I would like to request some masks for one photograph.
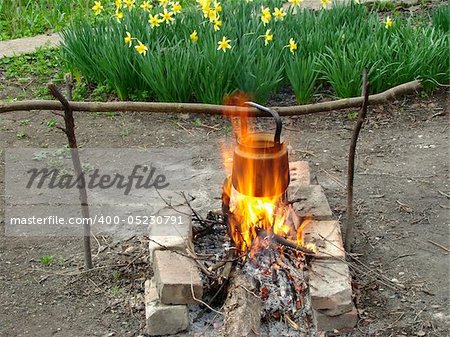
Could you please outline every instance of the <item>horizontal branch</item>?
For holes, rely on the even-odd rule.
[[[251,116],[259,117],[268,115],[263,112],[254,108],[246,108],[230,106],[206,104],[194,103],[166,103],[144,102],[75,102],[71,101],[70,105],[73,111],[98,112],[142,112],[165,113],[187,113],[217,115],[224,115],[237,116],[247,112]],[[303,115],[344,109],[361,107],[363,101],[363,97],[350,98],[326,102],[304,105],[284,107],[273,107],[272,109],[276,111],[282,116],[286,116]],[[65,110],[59,101],[43,100],[27,100],[16,102],[0,102],[0,113],[16,111],[45,110]],[[391,88],[384,92],[369,96],[369,105],[375,105],[383,104],[399,96],[415,92],[422,88],[420,81],[416,80]]]

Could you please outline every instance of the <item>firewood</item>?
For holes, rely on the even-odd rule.
[[[235,270],[230,277],[230,284],[227,297],[224,308],[225,313],[224,330],[224,337],[253,337],[260,336],[260,329],[262,302],[257,289],[253,281],[240,270]]]

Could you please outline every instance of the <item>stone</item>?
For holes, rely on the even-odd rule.
[[[336,259],[345,259],[345,251],[343,245],[342,236],[339,221],[310,221],[305,227],[303,232],[305,245],[309,243],[315,244],[318,247],[317,258],[329,260]]]
[[[333,310],[333,314],[336,315],[343,313],[349,310],[348,305],[352,300],[352,295],[351,280],[348,266],[345,262],[331,261],[312,261],[309,276],[310,291],[312,307],[317,310],[320,309]]]
[[[290,162],[289,164],[290,178],[290,186],[301,186],[310,185],[310,172],[309,163],[306,161],[298,161],[294,162]]]
[[[48,47],[46,48],[54,47],[59,45],[61,39],[59,34],[52,34],[48,35],[40,35],[36,36],[3,41],[0,42],[0,58],[5,57],[15,56],[26,53],[31,53],[36,51],[36,49],[43,47],[43,48]]]
[[[154,216],[157,217],[161,216],[163,220],[165,219],[164,216],[174,216],[178,219],[182,219],[175,224],[172,224],[170,220],[169,222],[163,221],[159,223],[157,221],[149,226],[149,240],[150,238],[149,246],[151,261],[153,263],[154,251],[157,250],[163,250],[167,249],[183,251],[184,252],[187,246],[192,241],[192,234],[191,209],[186,205],[182,205],[180,206],[174,206],[175,209],[168,207],[166,207],[158,211]]]
[[[187,257],[168,250],[156,250],[154,253],[154,263],[153,268],[156,285],[161,303],[168,304],[192,304],[197,303],[192,295],[192,290],[196,299],[201,299],[203,294],[203,287],[201,277],[194,261]]]
[[[333,216],[329,205],[325,195],[321,186],[319,185],[311,185],[307,186],[291,186],[289,189],[289,200],[293,203],[293,207],[297,214],[301,217],[311,217],[316,220],[332,220]]]
[[[318,331],[331,331],[338,330],[341,332],[345,332],[349,331],[355,327],[358,321],[358,316],[356,308],[354,306],[351,310],[347,312],[337,316],[328,316],[320,312],[321,311],[314,310],[314,315],[316,322]]]
[[[175,334],[187,329],[189,325],[189,318],[187,305],[167,305],[160,303],[156,286],[154,279],[145,281],[145,305],[147,333],[152,336]]]

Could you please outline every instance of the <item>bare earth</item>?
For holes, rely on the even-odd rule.
[[[349,336],[447,336],[449,328],[448,293],[449,268],[448,259],[450,217],[448,93],[442,90],[429,97],[409,97],[385,106],[369,109],[369,118],[361,133],[357,154],[357,173],[355,179],[356,223],[354,251],[365,264],[405,287],[404,293],[394,291],[358,273],[354,274],[354,295],[360,318],[358,326]],[[0,336],[145,336],[142,298],[144,281],[151,273],[146,249],[147,241],[141,237],[119,242],[100,237],[93,241],[94,260],[95,266],[113,266],[83,274],[82,240],[78,238],[30,238],[8,237],[4,235],[4,208],[2,204],[0,211],[0,304]],[[84,147],[192,147],[195,168],[210,173],[192,195],[200,194],[209,188],[218,198],[224,174],[221,165],[220,143],[230,137],[225,130],[228,123],[219,118],[149,114],[118,114],[112,117],[104,114],[76,113],[76,121],[79,144]],[[346,192],[345,188],[347,155],[353,122],[349,121],[346,111],[284,119],[284,138],[291,148],[290,160],[309,160],[313,174],[324,188],[335,217],[345,219]],[[66,141],[61,131],[47,126],[46,122],[55,116],[48,112],[18,112],[0,115],[1,148],[20,147],[62,147]],[[0,166],[1,195],[4,195],[4,159],[2,155]],[[38,260],[45,255],[55,256],[51,266],[45,266]],[[290,95],[272,104],[292,104]],[[17,131],[23,131],[28,135],[21,139],[16,136]],[[27,118],[31,125],[20,125],[19,121]],[[264,125],[272,126],[269,120]]]

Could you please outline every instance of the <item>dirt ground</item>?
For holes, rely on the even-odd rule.
[[[448,92],[441,90],[431,96],[419,95],[403,98],[388,105],[370,108],[368,120],[361,133],[357,154],[357,172],[355,178],[356,227],[353,249],[361,261],[377,272],[404,286],[404,292],[394,291],[356,272],[353,276],[355,299],[360,317],[359,325],[347,336],[447,336],[449,329],[448,293],[449,267],[448,258],[450,217]],[[4,235],[4,205],[0,211],[0,336],[145,336],[143,302],[143,287],[145,279],[151,275],[145,236],[118,242],[101,236],[93,240],[94,263],[99,269],[89,273],[83,272],[82,240],[78,238],[30,238],[8,237]],[[218,173],[204,182],[219,198],[222,180],[225,175],[221,166],[220,144],[230,138],[229,124],[218,117],[146,114],[108,114],[76,113],[77,135],[82,147],[189,147],[193,150],[195,168]],[[324,188],[336,218],[345,220],[346,190],[346,163],[353,122],[346,117],[349,110],[284,119],[285,129],[283,135],[291,150],[290,160],[308,160],[314,177]],[[35,147],[63,147],[65,139],[61,131],[47,126],[47,121],[55,116],[49,112],[17,112],[0,115],[0,148]],[[4,155],[0,163],[0,186],[4,196]],[[48,267],[40,261],[42,256],[54,256]],[[17,131],[23,131],[26,135],[18,138]],[[29,120],[28,125],[20,125],[23,119]],[[283,103],[291,104],[287,96]],[[202,191],[194,189],[193,196]]]

